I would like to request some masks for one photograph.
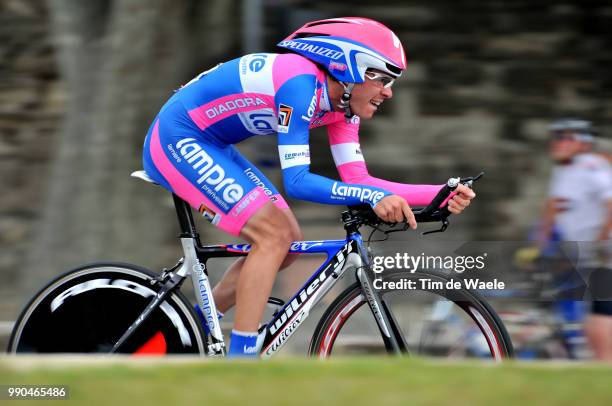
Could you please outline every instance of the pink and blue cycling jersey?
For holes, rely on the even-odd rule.
[[[287,208],[286,202],[268,179],[232,146],[249,137],[276,135],[285,191],[289,197],[321,203],[349,205],[367,203],[373,207],[385,196],[395,194],[402,196],[413,206],[429,204],[441,185],[410,185],[386,181],[369,175],[359,144],[359,119],[356,115],[347,123],[342,112],[334,111],[329,99],[325,71],[309,60],[296,54],[281,54],[262,53],[247,55],[220,65],[199,75],[176,92],[163,107],[153,123],[145,140],[144,157],[145,170],[155,180],[188,202],[214,224],[231,234],[238,236],[243,225],[261,206],[270,201],[282,208]],[[309,129],[326,125],[333,158],[342,182],[310,173]]]

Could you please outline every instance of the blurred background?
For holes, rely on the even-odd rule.
[[[547,191],[552,164],[548,156],[547,124],[556,117],[577,116],[593,121],[605,139],[612,132],[612,5],[603,1],[396,1],[186,0],[0,0],[0,320],[13,321],[28,298],[49,279],[78,264],[100,260],[117,260],[136,263],[155,270],[172,265],[180,255],[176,223],[169,193],[128,176],[141,167],[141,146],[150,122],[173,90],[216,63],[257,51],[276,52],[275,44],[308,20],[350,15],[370,17],[386,24],[398,34],[406,49],[409,67],[394,88],[394,99],[382,107],[375,120],[362,123],[362,148],[372,175],[409,183],[443,183],[449,176],[469,176],[485,170],[486,176],[477,184],[478,201],[438,240],[491,241],[523,240],[539,216]],[[343,208],[291,201],[307,239],[337,238],[343,235],[338,219]],[[240,148],[281,187],[274,137],[241,143]],[[311,134],[312,172],[337,178],[324,129]],[[203,242],[215,243],[233,241],[206,224],[201,229]],[[597,148],[610,152],[605,140]]]

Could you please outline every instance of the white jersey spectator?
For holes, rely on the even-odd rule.
[[[607,201],[612,199],[612,168],[609,162],[603,156],[593,153],[583,153],[575,155],[568,163],[556,165],[553,171],[550,186],[550,198],[554,201],[555,217],[555,223],[564,241],[596,241],[607,220],[608,213],[607,206]]]
[[[554,122],[550,127],[551,133],[551,143],[550,154],[556,165],[553,171],[550,188],[550,195],[546,205],[540,239],[542,241],[549,241],[554,227],[559,231],[561,241],[578,241],[578,270],[593,270],[591,281],[591,293],[598,289],[608,293],[612,288],[610,274],[612,270],[612,170],[606,155],[593,152],[594,137],[590,122],[577,119],[563,119]],[[595,297],[592,304],[592,311],[584,326],[596,359],[612,362],[612,303],[607,296],[599,299]]]

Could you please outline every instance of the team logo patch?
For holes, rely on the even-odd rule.
[[[308,165],[310,164],[310,153],[308,145],[279,145],[278,147],[281,166],[282,169],[284,169],[295,166]]]
[[[256,54],[254,59],[252,59],[249,63],[249,69],[253,72],[259,72],[264,66],[266,62],[266,59],[264,59],[268,56],[264,54]]]
[[[288,133],[291,118],[293,111],[293,107],[281,104],[280,103],[278,111],[278,124],[277,133]]]
[[[216,212],[205,205],[201,204],[198,210],[201,215],[207,220],[214,224],[218,223],[220,219],[220,217]]]

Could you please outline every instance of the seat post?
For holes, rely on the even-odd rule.
[[[197,232],[192,214],[192,210],[188,203],[175,194],[172,194],[173,198],[181,233],[180,238],[186,237],[199,239],[199,236]]]

